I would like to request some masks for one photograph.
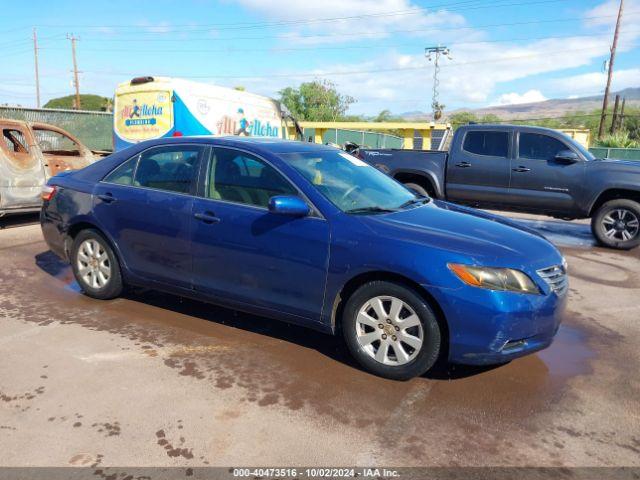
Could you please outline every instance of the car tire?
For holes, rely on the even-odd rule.
[[[98,299],[111,299],[119,296],[123,289],[123,281],[119,261],[108,242],[101,233],[92,229],[83,230],[75,237],[72,245],[70,259],[74,275],[80,287],[87,296]]]
[[[425,188],[418,184],[412,183],[405,183],[404,185],[405,187],[414,191],[421,195],[426,197],[430,197],[432,196]]]
[[[342,314],[342,328],[344,339],[351,354],[364,369],[379,376],[396,380],[407,380],[425,373],[434,365],[439,356],[441,348],[441,332],[435,313],[425,299],[414,290],[401,284],[383,281],[372,281],[358,288],[348,299]]]
[[[640,243],[640,203],[632,200],[624,199],[616,199],[604,203],[596,212],[591,221],[591,228],[594,235],[598,242],[606,247],[625,250],[637,247]]]

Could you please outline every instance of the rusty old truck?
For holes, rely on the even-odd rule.
[[[46,124],[12,120],[0,119],[0,128],[2,132],[2,138],[0,142],[0,217],[13,213],[22,213],[38,211],[41,205],[41,187],[51,177],[63,171],[80,169],[98,160],[108,152],[93,152],[72,135],[60,128]]]

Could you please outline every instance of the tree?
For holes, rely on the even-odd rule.
[[[112,111],[112,100],[109,98],[91,94],[82,94],[80,96],[81,110],[104,111]],[[44,106],[44,108],[74,109],[75,95],[68,95],[70,96],[61,97],[49,100]]]
[[[500,123],[504,121],[498,116],[494,114],[487,114],[480,117],[476,113],[465,111],[452,113],[448,118],[448,122],[451,123],[454,130],[460,126],[465,125],[471,123],[488,124],[495,123]]]
[[[337,90],[333,82],[326,80],[315,80],[311,82],[302,83],[299,88],[287,87],[279,92],[281,103],[285,105],[290,112],[299,120],[314,121],[335,121],[341,119],[345,114],[350,105],[355,102],[355,99],[347,95],[340,94]]]
[[[388,122],[393,120],[393,117],[389,109],[383,109],[377,116],[374,120],[374,122]]]

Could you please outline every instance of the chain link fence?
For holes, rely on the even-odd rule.
[[[58,109],[43,109],[0,106],[0,118],[10,119],[51,124],[67,131],[78,138],[84,145],[93,150],[113,150],[113,114],[106,112],[66,110]]]
[[[624,148],[593,147],[588,150],[597,157],[600,158],[608,158],[624,160],[636,160],[640,161],[640,149]]]
[[[327,129],[323,135],[323,144],[328,142],[343,146],[348,141],[369,148],[402,148],[403,140],[401,137],[383,133],[369,132],[356,130],[338,129]],[[303,128],[304,132],[305,138],[314,138],[315,132],[315,128]]]

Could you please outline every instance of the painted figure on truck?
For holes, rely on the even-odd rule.
[[[115,95],[114,134],[114,149],[117,151],[145,140],[176,136],[212,135],[216,136],[235,135],[280,138],[286,138],[287,130],[282,122],[286,115],[282,110],[280,104],[275,100],[243,91],[178,79],[159,77],[140,77],[118,85]]]

